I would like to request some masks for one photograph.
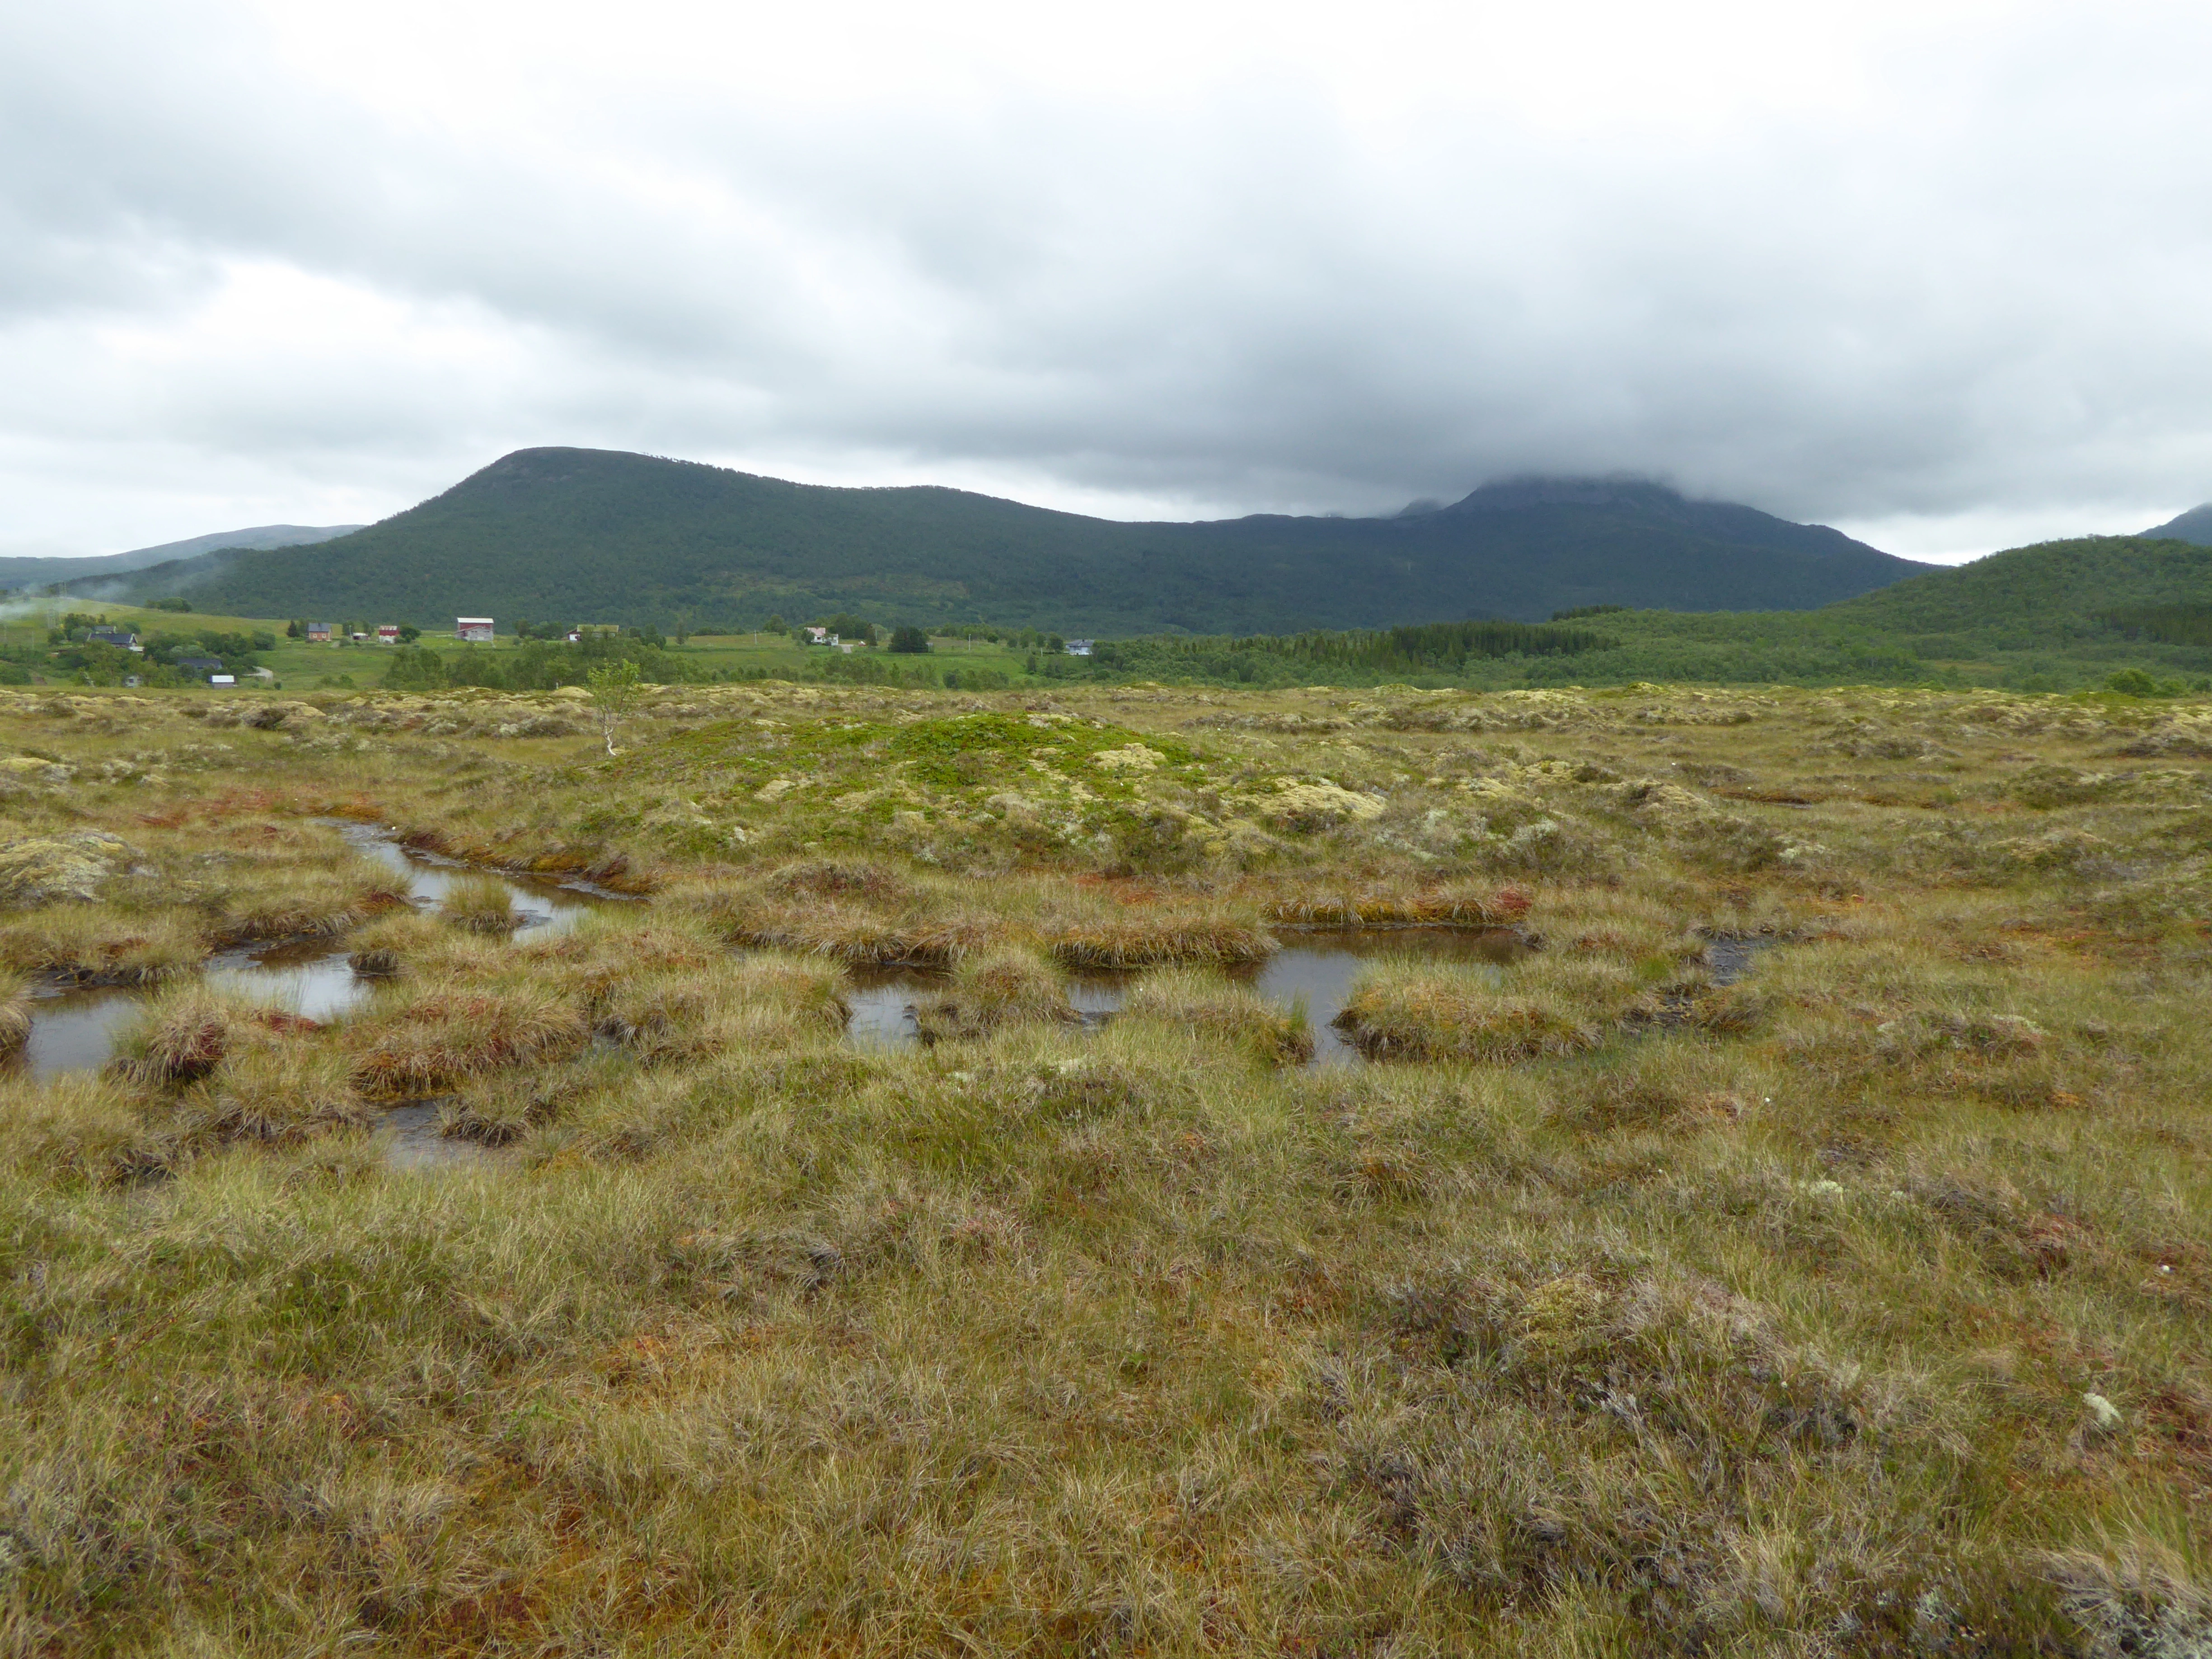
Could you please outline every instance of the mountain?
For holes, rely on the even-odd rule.
[[[2142,532],[2144,538],[2179,539],[2202,545],[2212,545],[2212,502],[2194,508],[2162,525]]]
[[[927,624],[981,620],[1110,636],[1159,631],[1273,632],[1488,617],[1538,620],[1561,608],[1597,602],[1691,610],[1809,607],[1859,593],[1924,569],[1821,527],[1796,525],[1743,507],[1690,501],[1656,483],[1617,480],[1522,480],[1486,486],[1450,507],[1371,520],[1268,515],[1201,523],[1113,522],[944,488],[829,489],[620,452],[540,447],[511,453],[429,501],[366,529],[311,547],[210,555],[156,567],[132,579],[137,596],[183,592],[200,609],[259,617],[318,615],[440,623],[459,613],[556,621],[754,623],[773,612],[794,621],[842,611]]]
[[[225,549],[268,550],[318,543],[360,530],[362,526],[309,526],[276,525],[222,532],[112,555],[82,557],[0,557],[0,587],[78,582],[138,570]]]
[[[1957,636],[1983,650],[2054,647],[2106,635],[2110,626],[2100,618],[2143,607],[2204,605],[2212,601],[2212,546],[2193,546],[2170,538],[2091,537],[2032,545],[1991,555],[1959,567],[1934,570],[1822,610],[1820,620],[1864,628],[1901,641],[1913,635]]]
[[[1294,638],[1154,639],[1101,642],[1091,672],[1106,677],[1256,685],[1297,684],[1372,684],[1388,679],[1481,688],[1650,682],[1761,684],[1999,685],[2021,690],[2069,691],[2107,686],[2116,672],[2163,686],[2212,690],[2212,549],[2170,540],[2106,536],[2010,550],[1956,568],[1936,569],[1820,610],[1707,612],[1631,610],[1544,627],[1487,622]]]

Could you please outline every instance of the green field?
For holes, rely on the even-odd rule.
[[[273,647],[256,653],[257,660],[274,672],[283,691],[368,690],[380,685],[396,654],[393,647],[375,643],[314,644],[284,637],[285,621],[197,612],[181,613],[129,605],[58,599],[41,602],[31,616],[0,623],[0,649],[34,657],[49,651],[48,631],[70,613],[96,617],[103,623],[138,631],[264,633],[275,636]],[[865,647],[849,657],[823,647],[801,647],[787,635],[698,635],[662,647],[688,678],[708,681],[720,675],[806,678],[874,666],[882,672],[902,674],[912,683],[943,685],[945,675],[976,672],[1007,676],[1010,682],[1036,679],[1024,670],[1030,653],[979,641],[939,637],[927,655],[904,656]],[[484,654],[511,660],[520,643],[503,635],[489,645],[465,644],[426,634],[420,645],[455,659]],[[40,679],[66,684],[75,677],[58,668],[33,667]]]

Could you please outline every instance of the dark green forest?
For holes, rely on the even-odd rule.
[[[2122,633],[2126,638],[2184,645],[2212,646],[2212,604],[2168,604],[2117,607],[2101,613],[2099,619]]]
[[[1605,603],[1683,610],[1806,608],[1865,592],[1923,569],[1819,526],[1799,526],[1741,506],[1690,501],[1655,483],[1534,481],[1486,486],[1451,507],[1375,520],[1265,515],[1206,523],[1120,523],[939,488],[830,489],[617,452],[540,448],[513,453],[430,501],[367,529],[310,547],[227,552],[156,567],[129,579],[137,599],[183,592],[200,610],[251,616],[345,615],[447,627],[458,613],[656,626],[669,633],[757,627],[766,617],[860,611],[933,627],[986,622],[1106,638],[1160,633],[1279,635],[1488,617],[1537,623],[1563,607]]]

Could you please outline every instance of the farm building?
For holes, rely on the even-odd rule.
[[[333,639],[336,625],[330,623],[310,622],[307,624],[306,637],[309,643],[330,643]]]
[[[455,632],[457,639],[464,641],[491,643],[495,635],[495,620],[490,617],[458,617]]]
[[[400,640],[400,629],[398,625],[393,624],[380,624],[376,631],[378,642],[381,644],[398,644]]]

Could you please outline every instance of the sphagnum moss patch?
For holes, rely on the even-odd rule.
[[[0,696],[0,965],[33,1038],[44,994],[70,982],[152,987],[147,1016],[107,1073],[0,1072],[1,1619],[10,1650],[763,1653],[2193,1653],[2212,1639],[2212,1231],[2206,706],[1967,693],[1630,688],[1495,693],[1125,688],[1006,696],[761,684],[645,690],[612,761],[563,700],[517,696]],[[411,911],[327,820],[371,822],[447,857],[641,894],[574,927],[474,932]],[[1314,1034],[1255,988],[1254,966],[1305,927],[1356,923],[1408,943],[1345,988],[1371,1062],[1306,1066]],[[327,939],[380,987],[328,1026],[209,997],[197,976],[211,951],[270,932]],[[932,1044],[864,1051],[842,1031],[856,966],[933,963]],[[477,1154],[445,1168],[392,1168],[379,1128],[395,1102]],[[1095,1031],[1066,1018],[1066,974],[1130,970],[1123,1015]],[[1491,965],[1424,959],[1408,925],[1514,929]]]

